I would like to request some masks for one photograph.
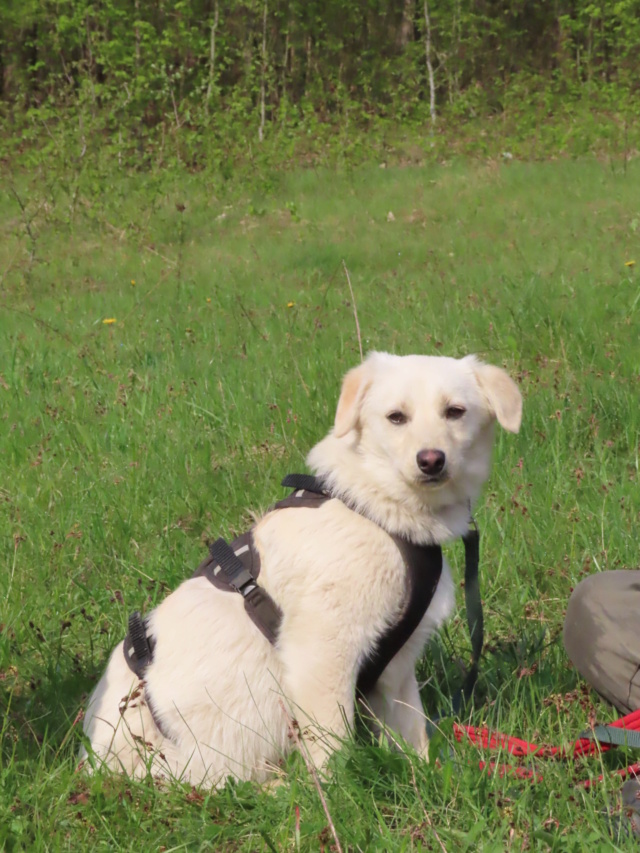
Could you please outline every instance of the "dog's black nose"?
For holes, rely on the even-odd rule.
[[[445,465],[446,457],[443,451],[435,449],[423,449],[416,454],[417,465],[422,472],[430,476],[435,476],[439,474],[443,471]]]

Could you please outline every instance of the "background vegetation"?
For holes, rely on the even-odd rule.
[[[536,3],[476,0],[400,0],[394,4],[380,0],[160,0],[7,0],[0,6],[0,95],[5,148],[24,157],[32,145],[68,160],[112,155],[120,167],[183,162],[194,168],[214,167],[228,177],[242,160],[260,158],[267,149],[279,159],[328,157],[339,127],[341,156],[368,155],[372,141],[384,149],[413,127],[415,137],[432,129],[431,112],[441,117],[437,132],[458,143],[461,123],[489,122],[494,143],[496,134],[539,155],[606,147],[619,136],[627,148],[638,114],[638,56],[640,52],[640,0],[618,0],[614,3],[556,0]],[[428,151],[439,145],[431,138]]]

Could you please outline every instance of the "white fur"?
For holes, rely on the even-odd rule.
[[[520,426],[521,400],[517,387],[501,369],[481,364],[472,356],[462,359],[374,354],[345,377],[333,431],[308,454],[309,467],[358,513],[335,498],[316,508],[293,508],[267,513],[255,527],[255,541],[261,557],[260,583],[282,608],[284,616],[277,644],[272,647],[245,613],[241,595],[220,591],[203,578],[188,579],[150,614],[150,629],[156,640],[154,658],[141,685],[124,662],[121,643],[113,652],[106,671],[89,701],[84,726],[95,761],[136,776],[152,772],[214,786],[229,776],[262,781],[292,747],[289,726],[292,716],[300,722],[305,747],[319,768],[349,730],[354,717],[354,689],[359,667],[402,608],[405,593],[403,560],[388,533],[401,534],[418,543],[443,543],[466,532],[470,509],[488,475],[494,419],[513,432]],[[414,666],[427,641],[450,614],[454,605],[453,583],[446,561],[437,591],[420,625],[383,673],[367,701],[381,727],[388,727],[421,751],[428,745]],[[428,483],[416,464],[418,451],[437,448],[447,455],[443,479]],[[406,424],[392,424],[386,416],[397,410],[407,415]],[[446,414],[450,406],[464,407],[465,413],[456,420]],[[148,708],[149,701],[166,737],[158,730]]]

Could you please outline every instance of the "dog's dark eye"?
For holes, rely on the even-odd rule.
[[[446,407],[445,414],[446,419],[451,420],[458,420],[465,414],[466,410],[463,406],[455,405]]]
[[[406,423],[408,419],[404,413],[400,411],[393,411],[386,416],[388,420],[395,425],[401,425]]]

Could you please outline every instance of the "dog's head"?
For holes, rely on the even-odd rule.
[[[489,472],[494,421],[507,430],[517,432],[521,424],[522,398],[516,385],[503,369],[482,363],[473,356],[458,359],[415,355],[403,357],[373,352],[364,363],[345,374],[332,435],[358,456],[359,467],[370,486],[401,502],[409,494],[433,508],[475,499]]]

